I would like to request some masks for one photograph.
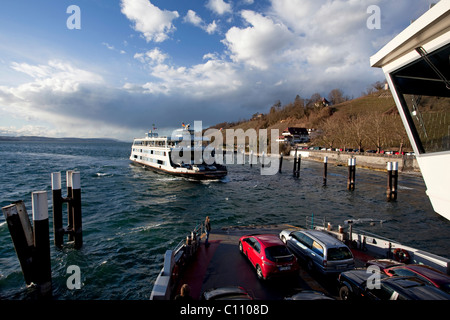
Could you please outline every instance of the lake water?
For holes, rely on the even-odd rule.
[[[302,161],[300,178],[294,178],[291,173],[294,161],[284,160],[282,174],[261,176],[259,166],[228,164],[228,177],[220,181],[198,182],[153,172],[130,164],[129,158],[131,143],[55,143],[0,142],[0,206],[4,207],[17,200],[24,200],[31,221],[31,191],[48,190],[50,222],[53,294],[54,299],[147,300],[163,263],[165,249],[172,249],[197,224],[203,221],[206,215],[210,215],[213,228],[236,225],[287,223],[302,227],[313,214],[316,223],[324,218],[336,226],[347,219],[381,219],[384,223],[366,224],[357,227],[445,257],[450,258],[450,222],[435,213],[425,192],[426,188],[420,175],[399,174],[398,202],[386,202],[386,173],[358,168],[356,172],[356,189],[351,192],[347,190],[347,168],[329,165],[327,187],[322,186],[322,163]],[[62,171],[63,196],[65,196],[65,170],[81,171],[83,230],[83,248],[76,251],[70,244],[61,249],[54,248],[51,215],[51,172]],[[0,299],[28,299],[29,295],[3,214],[0,217]],[[80,266],[82,282],[81,290],[69,290],[66,285],[67,269],[71,265]],[[66,220],[66,209],[62,212]]]

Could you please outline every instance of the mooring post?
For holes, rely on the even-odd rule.
[[[296,177],[297,161],[297,148],[295,149],[294,158],[293,172],[293,176]]]
[[[55,246],[60,248],[63,244],[64,234],[63,222],[62,213],[62,203],[63,203],[61,187],[61,172],[55,172],[51,174],[52,192],[52,202],[53,222],[54,244]]]
[[[17,201],[8,206],[2,207],[2,209],[12,240],[25,280],[26,284],[29,285],[34,281],[32,264],[33,260],[32,256],[33,254],[33,233],[30,221],[23,201]]]
[[[356,169],[355,171],[356,165],[356,159],[354,158],[349,158],[348,161],[348,179],[347,186],[348,190],[352,190],[351,191],[355,189],[355,175]]]
[[[51,276],[51,263],[50,250],[49,227],[48,205],[47,200],[47,191],[38,191],[32,193],[32,212],[34,231],[34,247],[35,249],[33,257],[33,266],[35,275],[34,280],[37,284],[38,292],[41,296],[46,297],[51,296],[52,291]]]
[[[72,198],[73,206],[72,204],[73,216],[73,225],[74,245],[76,249],[80,249],[83,243],[82,232],[82,226],[81,203],[81,185],[80,172],[72,172]]]
[[[265,153],[263,150],[262,154],[262,158],[261,163],[263,169],[264,167],[264,159]]]
[[[300,175],[301,163],[301,155],[299,152],[298,156],[297,165],[296,176],[298,179]]]
[[[324,163],[323,180],[323,186],[326,186],[327,182],[327,162],[328,158],[326,155],[324,158]]]
[[[279,169],[279,173],[282,173],[282,167],[283,157],[283,153],[280,153]]]
[[[67,202],[68,224],[66,228],[66,233],[68,233],[68,238],[69,242],[74,240],[73,233],[73,206],[71,200],[67,201]],[[69,170],[67,171],[66,172],[66,178],[67,194],[67,198],[73,198],[72,193],[72,178],[73,170]]]
[[[352,190],[356,189],[355,188],[356,178],[356,158],[352,158]]]
[[[250,151],[249,161],[250,167],[252,167],[253,161],[253,150]]]
[[[393,171],[392,175],[393,179],[392,187],[393,199],[395,202],[397,199],[397,195],[398,177],[398,162],[393,162]]]
[[[387,189],[386,193],[387,197],[387,201],[391,201],[392,199],[392,162],[387,162],[387,172],[388,174]]]

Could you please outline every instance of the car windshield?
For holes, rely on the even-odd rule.
[[[332,248],[328,249],[328,260],[331,261],[341,260],[350,259],[353,257],[350,251],[347,247],[340,247],[336,248]]]
[[[279,245],[281,246],[274,246],[266,248],[265,251],[267,259],[268,259],[275,262],[285,262],[292,261],[293,257],[289,250],[284,246]]]

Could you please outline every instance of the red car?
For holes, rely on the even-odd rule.
[[[450,294],[450,276],[447,275],[429,266],[425,265],[413,264],[398,266],[394,266],[383,270],[389,276],[415,276],[444,291]]]
[[[261,234],[259,235],[247,235],[240,238],[239,245],[239,249],[242,254],[246,255],[256,270],[257,275],[259,279],[266,279],[276,275],[291,274],[298,270],[298,265],[295,257],[287,248],[277,235],[271,234]]]

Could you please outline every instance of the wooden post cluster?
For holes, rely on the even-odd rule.
[[[295,150],[294,161],[293,172],[293,176],[299,178],[300,174],[301,158],[301,153],[297,154],[297,147]]]
[[[347,189],[351,191],[352,191],[355,189],[356,165],[356,159],[354,158],[349,158],[348,161],[348,176]]]
[[[20,200],[2,208],[19,262],[27,285],[36,285],[38,296],[46,298],[52,296],[51,261],[49,227],[48,200],[46,191],[32,192],[32,210],[33,228],[31,225],[24,202]],[[68,197],[64,199],[61,195],[61,174],[58,172],[51,174],[52,186],[53,208],[53,220],[54,242],[56,247],[62,247],[64,234],[68,234],[72,236],[77,249],[81,248],[82,244],[81,192],[80,172],[67,171],[67,183]],[[66,230],[62,226],[62,203],[68,203],[69,219],[69,225]]]
[[[26,284],[29,286],[33,284],[36,286],[38,296],[46,298],[52,296],[51,273],[51,265],[49,231],[49,225],[47,191],[32,192],[32,212],[33,226],[32,228],[23,200],[17,201],[9,205],[2,208],[3,213],[7,222],[15,250],[19,260]]]
[[[74,247],[79,250],[83,245],[82,230],[81,201],[81,193],[80,172],[68,171],[66,173],[67,197],[62,197],[61,184],[61,173],[59,172],[52,173],[52,188],[53,210],[53,214],[54,246],[61,248],[64,242],[64,235],[68,234],[68,241],[74,241]],[[62,223],[62,209],[63,203],[67,203],[68,219],[68,224],[66,228],[63,228]]]
[[[388,162],[387,165],[388,178],[387,189],[387,193],[386,191],[387,197],[387,201],[396,201],[397,199],[397,195],[398,175],[398,162]]]

